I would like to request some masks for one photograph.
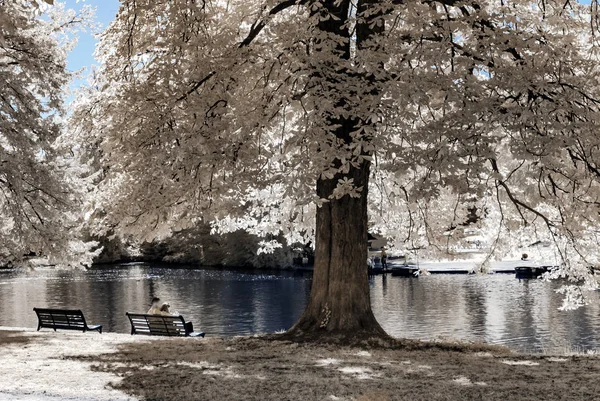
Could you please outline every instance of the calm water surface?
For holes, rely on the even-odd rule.
[[[311,278],[310,273],[275,272],[186,268],[167,268],[156,265],[135,264],[103,266],[84,271],[65,271],[46,269],[31,271],[0,271],[0,326],[21,327],[37,327],[37,320],[32,307],[78,308],[83,310],[89,323],[103,324],[106,331],[128,333],[131,329],[124,312],[146,312],[152,297],[157,296],[171,304],[171,309],[179,312],[209,335],[236,335],[271,332],[289,328],[304,310],[310,290]],[[465,275],[436,275],[414,278],[376,276],[370,280],[372,302],[375,315],[386,331],[394,336],[425,339],[451,339],[474,340],[506,345],[515,349],[531,351],[565,349],[586,350],[600,348],[600,304],[596,303],[572,312],[559,311],[562,300],[555,292],[556,284],[535,280],[516,280],[513,275],[498,274],[485,276]]]

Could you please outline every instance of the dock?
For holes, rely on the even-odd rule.
[[[418,275],[418,272],[426,272],[429,274],[473,274],[479,271],[478,263],[475,261],[463,261],[449,261],[410,263],[406,264],[401,261],[394,261],[388,262],[388,272],[395,276],[413,276]],[[535,278],[552,269],[552,264],[517,259],[515,260],[495,261],[490,263],[489,274],[515,274],[521,278]],[[384,269],[377,266],[371,271],[375,274],[385,273]]]

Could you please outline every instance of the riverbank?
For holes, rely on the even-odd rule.
[[[416,401],[481,400],[521,400],[568,401],[597,399],[599,392],[600,358],[593,356],[559,356],[514,354],[505,348],[470,344],[399,342],[392,346],[364,347],[340,347],[332,345],[300,344],[254,337],[191,339],[152,338],[109,333],[104,334],[0,329],[0,399],[35,401],[68,400],[99,401],[203,399],[208,400],[342,400],[371,401],[406,400]]]

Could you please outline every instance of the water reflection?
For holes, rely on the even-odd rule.
[[[600,348],[600,325],[599,306],[597,302],[575,311],[559,311],[563,299],[555,291],[558,283],[549,283],[539,280],[516,280],[513,275],[498,274],[485,276],[468,275],[435,275],[417,278],[389,278],[384,280],[377,278],[371,282],[373,311],[386,331],[394,336],[425,339],[460,339],[506,345],[512,348],[529,351]]]
[[[172,310],[179,311],[198,328],[212,335],[235,335],[271,332],[291,327],[305,307],[310,289],[310,275],[285,272],[249,272],[241,270],[225,270],[186,268],[175,269],[141,264],[97,267],[88,271],[0,271],[0,326],[23,327],[36,327],[37,323],[32,307],[82,308],[91,323],[103,324],[106,331],[129,333],[130,327],[124,312],[146,312],[154,295],[170,302]],[[384,328],[393,336],[426,339],[446,338],[481,341],[507,345],[515,349],[530,350],[572,348],[600,348],[600,316],[598,303],[570,312],[558,311],[562,299],[555,291],[556,285],[538,280],[517,280],[511,275],[488,275],[490,276],[437,275],[415,278],[380,276],[370,279],[371,296],[374,313]]]
[[[157,296],[171,304],[171,309],[180,313],[193,322],[196,327],[214,335],[233,335],[271,332],[291,327],[304,308],[310,285],[310,277],[297,277],[285,272],[255,274],[232,270],[168,269],[155,266],[136,265],[124,266],[97,267],[86,272],[78,271],[71,272],[48,270],[40,270],[33,272],[0,272],[0,325],[16,327],[35,327],[37,323],[32,307],[78,308],[83,310],[89,322],[103,324],[106,331],[129,332],[130,328],[125,312],[147,312],[151,298]]]

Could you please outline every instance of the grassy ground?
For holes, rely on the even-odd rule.
[[[339,400],[382,401],[395,400],[426,401],[473,400],[497,401],[562,400],[600,400],[600,358],[584,356],[561,357],[517,355],[498,347],[447,344],[399,343],[386,347],[352,348],[329,345],[300,344],[257,338],[233,338],[229,339],[173,339],[148,343],[121,344],[119,352],[88,357],[93,369],[118,375],[122,378],[114,387],[127,393],[148,400],[262,400]]]

